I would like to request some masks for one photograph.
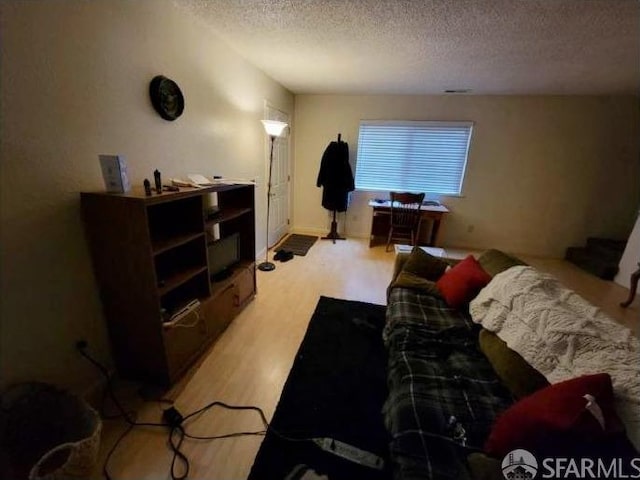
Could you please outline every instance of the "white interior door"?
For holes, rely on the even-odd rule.
[[[289,145],[290,139],[289,130],[287,127],[282,136],[275,139],[273,153],[273,165],[271,171],[271,190],[269,220],[268,243],[269,247],[274,245],[289,232],[289,195],[290,172],[289,165]],[[276,120],[285,122],[289,124],[289,115],[266,104],[265,107],[265,118],[271,120]],[[267,183],[268,181],[270,139],[267,139],[268,143],[266,167],[267,167]]]

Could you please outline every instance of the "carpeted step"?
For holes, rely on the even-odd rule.
[[[609,254],[598,253],[598,249],[583,247],[570,247],[566,249],[565,259],[585,270],[605,280],[613,280],[618,271],[618,266],[620,258],[614,259],[607,258]]]
[[[591,237],[587,239],[586,248],[591,252],[593,256],[618,265],[626,247],[626,241],[622,241],[602,238],[597,238]]]
[[[587,247],[590,248],[599,247],[603,247],[609,250],[613,251],[617,251],[621,254],[623,253],[626,247],[626,240],[617,240],[604,238],[594,237],[588,237],[587,240]]]

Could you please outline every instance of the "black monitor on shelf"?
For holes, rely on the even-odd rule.
[[[240,261],[240,236],[237,232],[220,239],[213,241],[208,244],[208,263],[209,273],[211,281],[218,281],[222,280],[230,275],[232,267]]]

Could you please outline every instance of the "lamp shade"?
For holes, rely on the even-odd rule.
[[[270,136],[277,137],[281,136],[284,130],[288,125],[287,123],[273,120],[262,120],[266,133]]]

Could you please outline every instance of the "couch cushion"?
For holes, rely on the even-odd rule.
[[[409,253],[398,253],[395,257],[394,264],[394,268],[392,278],[392,283],[399,274],[403,269],[405,264],[409,257]]]
[[[458,308],[468,303],[477,295],[479,291],[491,281],[491,277],[483,269],[475,258],[471,254],[462,261],[444,273],[444,274],[436,283],[438,289],[446,301],[448,305],[454,308]]]
[[[496,334],[486,329],[481,329],[479,336],[479,342],[480,348],[488,359],[497,374],[515,397],[519,399],[527,396],[549,385],[549,383],[544,376],[530,365],[516,352],[510,349],[504,341],[499,338]]]
[[[428,280],[435,281],[439,279],[445,271],[449,264],[443,259],[430,255],[419,247],[414,247],[405,263],[404,262],[403,271],[410,273]]]
[[[499,250],[491,249],[479,255],[478,262],[487,273],[492,277],[511,267],[521,265],[527,265],[523,261],[515,257],[509,255]]]
[[[613,440],[623,432],[622,424],[614,409],[611,378],[607,373],[591,374],[551,385],[521,400],[499,416],[494,425],[485,445],[485,451],[490,455],[500,459],[516,448],[523,448],[537,455],[567,456],[599,453],[606,438]],[[588,400],[585,395],[593,396],[602,414],[604,427],[592,412],[587,408]]]
[[[383,336],[389,354],[388,375],[389,395],[384,408],[385,422],[390,433],[390,449],[395,465],[394,479],[411,479],[470,480],[466,458],[470,452],[481,449],[499,412],[506,410],[513,402],[513,397],[499,380],[487,360],[477,347],[478,330],[472,323],[466,311],[449,308],[443,299],[404,288],[394,288],[390,294],[386,323]]]

